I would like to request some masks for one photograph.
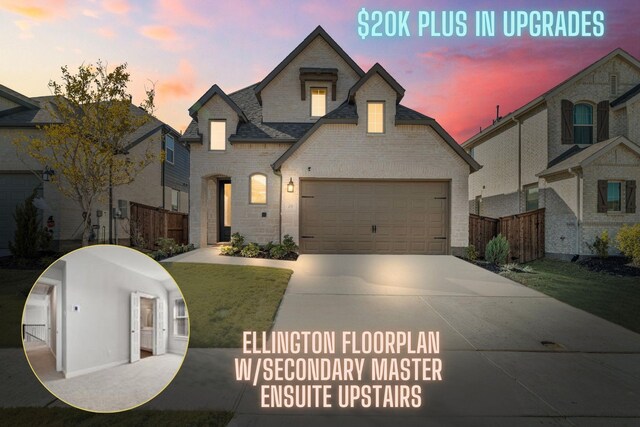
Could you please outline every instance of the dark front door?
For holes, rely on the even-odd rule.
[[[226,242],[230,241],[231,235],[231,181],[228,179],[224,180],[218,180],[218,232],[218,242]]]

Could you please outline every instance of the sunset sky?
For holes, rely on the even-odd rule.
[[[640,59],[640,5],[637,0],[575,1],[396,1],[338,0],[284,2],[268,0],[248,1],[163,0],[147,1],[118,0],[69,1],[61,0],[0,0],[0,83],[28,96],[49,95],[47,83],[60,78],[60,66],[67,65],[72,69],[83,63],[92,63],[100,59],[113,66],[127,61],[132,78],[131,91],[139,102],[145,86],[155,81],[157,92],[157,116],[182,132],[190,121],[187,110],[214,82],[228,93],[261,80],[318,25],[322,26],[365,71],[378,61],[407,89],[403,104],[436,118],[460,143],[491,123],[498,103],[503,115],[517,108],[619,46]],[[465,10],[470,21],[475,10],[548,10],[602,10],[605,14],[605,36],[600,38],[507,38],[503,36],[477,38],[471,34],[461,38],[425,37],[361,39],[358,35],[358,11],[363,7],[372,10],[408,10],[414,20],[419,10],[449,11]]]

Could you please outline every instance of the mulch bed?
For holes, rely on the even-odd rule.
[[[299,256],[297,253],[290,253],[285,256],[282,258],[278,259],[272,258],[268,256],[263,252],[260,252],[255,258],[268,259],[272,259],[278,261],[282,260],[287,261],[296,261]],[[223,253],[219,254],[222,256],[237,257],[243,258],[243,257],[240,253],[232,254],[234,255],[226,254],[221,254]]]
[[[576,262],[590,271],[602,272],[618,276],[629,277],[640,277],[640,267],[638,267],[631,265],[629,260],[623,257],[617,256],[613,256],[602,259],[593,257],[585,258],[581,258]]]

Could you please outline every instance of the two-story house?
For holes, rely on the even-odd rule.
[[[0,84],[0,225],[0,253],[8,254],[8,241],[13,240],[15,229],[13,215],[16,205],[23,202],[36,188],[40,199],[38,205],[42,215],[42,226],[50,227],[53,237],[53,248],[63,250],[78,245],[82,235],[82,212],[77,203],[63,196],[56,188],[52,180],[61,178],[46,165],[40,165],[16,147],[13,142],[24,136],[33,137],[43,134],[41,127],[58,122],[51,114],[51,105],[55,100],[54,96],[28,97]],[[130,227],[127,215],[130,202],[187,213],[189,208],[189,147],[179,140],[180,133],[154,117],[128,136],[126,141],[129,151],[134,155],[144,152],[150,146],[157,159],[142,170],[131,184],[113,187],[113,220],[109,222],[108,200],[105,194],[101,197],[92,216],[93,232],[91,241],[95,243],[109,242],[109,236],[121,243],[128,243]],[[132,114],[146,114],[137,107],[131,105]],[[165,161],[161,162],[161,151],[165,150]]]
[[[260,82],[228,95],[215,84],[188,110],[192,120],[182,138],[191,144],[191,182],[190,241],[200,246],[228,241],[232,232],[239,232],[249,241],[261,243],[277,241],[288,233],[298,242],[302,253],[413,253],[444,254],[453,253],[468,245],[468,175],[480,167],[447,133],[435,120],[400,104],[406,90],[378,63],[365,73],[322,28],[318,27]]]
[[[588,245],[605,229],[613,238],[621,225],[639,222],[636,185],[640,175],[640,62],[622,49],[617,49],[527,104],[495,122],[465,142],[463,146],[484,168],[469,178],[470,212],[491,217],[501,217],[545,207],[545,250],[547,255],[565,257],[591,254]]]

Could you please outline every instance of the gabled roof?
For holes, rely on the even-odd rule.
[[[610,103],[611,107],[616,107],[625,103],[637,95],[640,94],[640,84],[638,84]]]
[[[566,87],[574,83],[593,71],[614,57],[619,56],[640,70],[640,61],[621,48],[617,48],[597,61],[586,67],[533,100],[516,110],[510,113],[493,124],[470,138],[461,145],[465,148],[471,148],[479,140],[496,131],[506,125],[513,122],[510,119],[519,117],[540,105],[545,103],[547,99]]]
[[[0,113],[0,127],[10,127],[31,128],[48,124],[59,123],[59,119],[54,116],[55,102],[56,96],[44,96],[29,98],[31,103],[37,107],[21,107],[14,109],[13,108]]]
[[[587,166],[598,158],[605,154],[619,145],[623,145],[635,152],[640,157],[640,147],[623,136],[618,136],[613,138],[597,143],[578,151],[573,155],[565,159],[537,174],[538,177],[546,177],[567,172],[573,170]]]
[[[39,109],[40,107],[38,103],[33,101],[32,99],[21,94],[5,86],[0,84],[0,96],[9,100],[19,105],[28,109]]]
[[[271,81],[317,37],[322,37],[331,47],[359,76],[363,76],[364,72],[334,40],[320,25],[315,30],[306,37],[284,60],[265,77],[254,89],[257,100],[261,105],[261,92]]]
[[[402,105],[398,104],[396,107],[396,114],[395,121],[396,125],[422,125],[431,127],[470,167],[471,173],[479,170],[482,166],[475,161],[434,119]],[[325,116],[319,119],[313,126],[272,164],[273,170],[279,170],[286,160],[299,148],[300,148],[317,129],[324,124],[358,124],[357,106],[346,101]]]
[[[248,120],[244,113],[233,100],[231,100],[221,88],[215,83],[200,99],[189,108],[189,115],[197,122],[197,114],[198,110],[210,100],[213,96],[218,95],[237,113],[241,120],[248,121]]]
[[[349,102],[354,102],[355,95],[358,90],[374,75],[378,75],[383,78],[387,84],[393,88],[397,95],[397,99],[396,103],[399,103],[404,96],[405,90],[379,63],[375,63],[367,73],[359,79],[353,87],[349,90],[348,97]]]

